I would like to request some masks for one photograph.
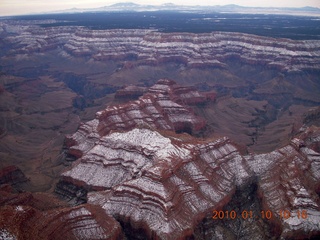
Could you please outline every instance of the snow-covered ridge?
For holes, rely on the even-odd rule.
[[[297,233],[301,236],[320,233],[320,209],[318,191],[320,184],[320,155],[319,151],[320,129],[316,127],[308,129],[295,138],[286,146],[269,153],[244,155],[240,154],[235,143],[226,137],[215,139],[201,139],[185,134],[180,135],[173,132],[176,128],[171,124],[180,122],[176,127],[198,125],[195,116],[184,106],[172,100],[181,100],[185,94],[191,93],[197,103],[200,94],[190,88],[177,86],[174,82],[168,79],[161,79],[138,100],[121,105],[113,106],[97,113],[96,119],[82,125],[76,133],[67,137],[69,152],[78,158],[69,169],[64,172],[61,177],[60,186],[71,184],[88,191],[88,202],[100,206],[109,214],[137,229],[142,228],[146,237],[155,236],[160,239],[182,239],[191,235],[188,229],[195,229],[197,223],[203,220],[205,215],[228,204],[235,193],[236,189],[246,189],[253,185],[257,185],[259,198],[263,206],[259,211],[272,211],[276,220],[271,220],[283,232],[278,233],[286,239]],[[292,213],[305,210],[310,216],[302,220]],[[280,218],[280,210],[290,211],[292,215],[291,219]],[[263,235],[263,231],[259,230],[259,234]]]
[[[166,136],[154,130],[137,128],[126,132],[115,132],[101,138],[95,145],[67,171],[62,176],[63,181],[70,182],[88,189],[96,190],[89,193],[88,202],[101,206],[108,213],[125,222],[129,220],[133,227],[143,226],[146,236],[156,236],[161,239],[176,239],[188,236],[187,229],[194,228],[194,220],[200,221],[205,214],[210,212],[214,209],[226,205],[234,193],[236,187],[240,188],[258,178],[258,189],[264,211],[271,211],[277,220],[270,220],[283,229],[281,236],[287,238],[297,233],[301,236],[320,233],[319,225],[320,213],[319,198],[313,186],[319,186],[319,177],[320,155],[309,146],[304,145],[304,141],[300,139],[301,146],[297,146],[295,140],[290,144],[271,153],[256,155],[242,156],[232,142],[226,137],[215,140],[200,141],[195,138],[180,141],[176,141],[176,137]],[[291,218],[284,218],[279,215],[284,210],[291,213]],[[311,130],[316,138],[320,133],[317,128]]]
[[[240,33],[222,32],[217,32],[196,34],[192,33],[161,33],[154,30],[132,29],[94,30],[90,30],[83,27],[54,27],[42,28],[32,24],[30,27],[23,26],[19,29],[9,23],[2,23],[2,33],[13,31],[16,35],[8,35],[5,39],[6,42],[13,44],[11,54],[30,54],[36,52],[41,52],[59,48],[73,56],[89,56],[97,61],[110,59],[125,60],[134,58],[140,64],[157,64],[163,62],[178,61],[191,67],[210,66],[218,66],[223,67],[225,64],[225,60],[234,57],[251,64],[263,64],[271,67],[275,67],[285,71],[311,69],[320,69],[320,40],[308,40],[298,41],[287,39],[276,39],[272,38]]]

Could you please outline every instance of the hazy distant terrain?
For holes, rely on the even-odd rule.
[[[43,21],[51,19],[51,23],[39,24],[43,27],[64,26],[84,26],[94,30],[113,29],[153,29],[162,32],[179,32],[202,33],[215,31],[238,32],[281,38],[302,39],[320,39],[320,17],[296,16],[288,15],[266,14],[248,14],[226,13],[198,13],[186,12],[164,11],[148,12],[107,12],[85,13],[61,14],[51,14],[31,16],[24,16],[9,18],[15,20],[27,20],[32,21],[39,20]]]

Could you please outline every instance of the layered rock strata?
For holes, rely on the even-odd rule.
[[[256,211],[260,218],[266,220],[264,224],[271,225],[275,235],[287,239],[317,236],[320,232],[318,223],[320,218],[319,191],[320,179],[319,175],[320,153],[313,150],[315,145],[319,143],[320,129],[310,129],[306,141],[300,138],[295,138],[288,146],[267,154],[241,156],[232,142],[226,138],[214,140],[201,141],[191,137],[161,133],[147,129],[136,129],[125,132],[113,132],[103,137],[81,158],[73,165],[72,169],[62,174],[63,181],[72,183],[88,190],[88,202],[101,206],[124,225],[148,238],[173,239],[181,239],[193,235],[193,231],[199,223],[215,209],[221,209],[228,204],[237,189],[244,189],[253,183],[258,177],[258,197],[261,202],[261,209]],[[262,214],[271,211],[270,219]]]
[[[121,227],[118,222],[111,217],[105,214],[99,207],[87,204],[74,207],[69,207],[65,206],[58,200],[49,195],[41,194],[22,193],[18,194],[13,193],[0,187],[0,239],[62,239],[122,239]]]
[[[187,33],[161,33],[154,30],[131,29],[101,30],[91,30],[81,27],[52,27],[42,28],[35,25],[25,26],[20,22],[8,21],[2,23],[2,32],[5,42],[12,45],[11,54],[27,54],[57,49],[64,55],[81,56],[87,56],[99,61],[109,60],[133,61],[137,64],[157,64],[165,62],[178,62],[191,67],[225,67],[227,59],[236,58],[250,64],[260,64],[280,69],[284,71],[293,71],[311,69],[320,69],[320,41],[314,40],[297,41],[286,39],[276,39],[240,33],[218,32],[197,34]]]
[[[172,81],[167,79],[161,79],[155,85],[150,88],[148,92],[137,100],[125,104],[112,106],[108,107],[104,110],[97,113],[95,119],[86,123],[81,125],[78,131],[74,134],[66,137],[66,144],[69,148],[69,154],[78,158],[85,152],[91,149],[99,139],[114,130],[125,130],[132,129],[138,126],[142,126],[165,130],[170,130],[178,132],[196,132],[202,129],[205,125],[205,120],[194,115],[186,106],[177,103],[177,102],[198,103],[207,101],[206,97],[189,87],[186,91],[180,91],[180,87]]]
[[[46,239],[122,239],[123,235],[119,223],[113,218],[104,213],[100,207],[87,204],[74,207],[69,207],[66,203],[47,193],[34,193],[26,192],[18,193],[15,189],[17,184],[28,180],[17,166],[9,166],[0,170],[0,239],[36,239],[34,240]]]
[[[215,207],[223,206],[230,200],[237,186],[249,181],[249,177],[253,175],[243,158],[232,144],[229,139],[225,138],[210,142],[198,142],[194,139],[184,141],[174,137],[166,137],[155,131],[137,128],[130,131],[121,133],[115,132],[101,138],[99,142],[80,159],[73,166],[71,170],[62,174],[63,180],[91,190],[99,191],[89,193],[89,202],[102,206],[107,213],[117,217],[120,222],[127,223],[129,218],[132,229],[140,229],[147,238],[159,237],[161,239],[178,239],[184,236],[192,235],[192,229],[201,219]]]
[[[290,144],[284,147],[267,154],[254,155],[247,157],[248,163],[251,168],[260,179],[259,184],[259,195],[263,204],[263,208],[269,211],[274,215],[270,220],[275,226],[281,226],[281,237],[285,239],[308,238],[315,235],[320,235],[319,223],[320,217],[320,203],[319,199],[320,173],[320,149],[313,146],[319,146],[320,134],[319,128],[311,127],[298,137],[293,139]]]
[[[320,235],[320,201],[319,197],[320,181],[319,169],[320,163],[320,129],[316,127],[301,129],[301,133],[291,140],[289,145],[269,153],[241,155],[234,143],[225,137],[213,139],[199,139],[186,134],[176,134],[177,128],[173,123],[180,117],[178,122],[197,127],[196,117],[186,108],[176,102],[207,101],[205,97],[190,88],[183,88],[166,79],[162,79],[138,100],[121,105],[109,107],[105,110],[97,113],[96,119],[82,125],[76,134],[67,137],[70,153],[77,158],[71,168],[62,174],[60,183],[57,187],[57,193],[65,185],[74,186],[87,194],[87,202],[100,206],[109,214],[116,218],[124,227],[128,238],[130,233],[139,233],[139,238],[180,239],[199,236],[199,226],[204,220],[211,221],[212,210],[221,210],[228,205],[232,198],[249,187],[256,186],[257,190],[252,191],[255,196],[247,196],[259,199],[253,204],[257,219],[252,220],[259,231],[259,236],[270,237],[270,233],[262,232],[272,230],[273,236],[286,239],[314,237]],[[202,233],[208,236],[216,237],[217,231]],[[225,240],[229,234],[236,236],[233,232],[224,234]],[[243,237],[258,235],[251,232]],[[241,206],[232,206],[236,209],[241,209]],[[197,235],[193,232],[197,229]]]

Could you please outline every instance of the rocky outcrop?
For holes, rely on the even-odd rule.
[[[122,239],[121,227],[117,221],[103,212],[99,207],[87,204],[74,207],[63,206],[63,203],[49,195],[25,193],[15,194],[0,188],[0,239],[70,239]]]
[[[4,32],[8,33],[8,38],[5,39],[5,42],[18,46],[18,49],[12,50],[10,51],[19,54],[37,52],[43,52],[55,49],[60,46],[65,44],[68,40],[71,34],[76,31],[76,27],[66,27],[46,28],[36,27],[39,22],[35,21],[18,21],[18,23],[9,21],[7,24],[3,24]],[[18,36],[14,36],[11,34],[18,34]]]
[[[92,192],[88,195],[88,202],[102,206],[110,214],[117,217],[120,222],[130,225],[132,229],[140,229],[140,233],[149,238],[172,239],[178,239],[192,235],[192,229],[204,216],[216,207],[222,207],[230,200],[237,186],[249,181],[252,174],[241,156],[229,139],[225,138],[207,142],[198,141],[193,138],[182,140],[175,136],[167,137],[149,129],[140,129],[136,128],[130,131],[121,133],[115,132],[101,138],[99,142],[80,159],[75,163],[70,171],[66,171],[62,176],[63,180],[85,188]]]
[[[140,129],[136,128],[130,131],[110,133],[104,136],[73,165],[71,169],[62,174],[63,181],[68,182],[88,190],[88,202],[101,206],[125,226],[127,234],[139,232],[142,238],[179,239],[193,236],[193,232],[204,218],[213,221],[210,216],[213,210],[220,210],[227,206],[238,190],[239,194],[250,186],[257,184],[258,190],[255,196],[247,195],[249,199],[256,196],[259,200],[259,207],[255,212],[254,221],[260,229],[260,236],[271,236],[263,231],[273,229],[273,236],[281,237],[287,239],[317,236],[320,232],[318,224],[320,217],[319,192],[320,178],[319,174],[320,154],[312,149],[316,142],[319,143],[320,135],[320,128],[311,128],[296,138],[287,146],[267,154],[242,156],[232,142],[226,138],[207,140],[201,140],[185,135],[178,135],[168,132],[159,132],[148,129]],[[243,202],[238,206],[232,205],[233,210],[238,210]],[[253,232],[248,232],[246,236],[254,236]]]
[[[129,130],[139,126],[149,127],[155,129],[170,130],[178,132],[196,132],[202,129],[205,125],[205,121],[192,113],[192,111],[185,106],[176,102],[192,104],[193,103],[205,102],[207,98],[191,88],[184,88],[180,87],[173,81],[166,79],[161,79],[155,85],[150,88],[148,92],[137,100],[125,104],[112,106],[108,107],[104,110],[97,113],[95,119],[86,123],[81,125],[78,131],[74,134],[66,137],[66,144],[69,148],[69,154],[75,156],[76,158],[80,157],[94,146],[95,142],[104,136],[115,130],[120,131]]]
[[[78,184],[74,184],[70,182],[61,181],[59,182],[58,182],[55,189],[55,193],[62,197],[65,200],[71,205],[77,205],[82,204],[87,202],[87,190],[83,187]]]
[[[172,92],[170,92],[172,99],[176,102],[180,104],[187,105],[195,105],[202,104],[208,101],[209,100],[213,102],[215,98],[212,95],[208,94],[199,93],[194,87],[190,87],[175,85],[173,85]],[[153,88],[149,89],[152,90],[152,89]]]
[[[99,30],[91,30],[81,27],[52,27],[42,28],[35,25],[21,27],[21,22],[8,21],[2,25],[5,32],[11,33],[3,40],[12,45],[11,54],[42,52],[54,49],[63,49],[61,55],[83,56],[90,57],[98,61],[113,60],[128,61],[124,66],[129,66],[131,61],[144,65],[154,65],[166,62],[176,62],[192,67],[226,67],[226,60],[235,58],[250,64],[257,64],[286,71],[293,71],[311,69],[320,69],[320,45],[318,40],[311,40],[297,41],[286,39],[276,39],[240,33],[218,32],[196,34],[190,33],[161,33],[154,30],[131,29]],[[19,28],[13,28],[18,24]]]
[[[22,206],[5,206],[0,209],[1,214],[0,217],[0,237],[5,237],[1,239],[75,239],[121,239],[121,229],[119,224],[112,218],[108,216],[100,210],[90,205],[76,207],[49,211],[43,213],[27,206]]]
[[[315,143],[319,145],[320,129],[313,127],[308,129],[298,137],[293,139],[290,144],[271,153],[251,156],[247,158],[249,164],[255,173],[260,177],[259,186],[259,193],[264,211],[270,211],[271,215],[270,222],[281,229],[281,237],[285,239],[294,239],[309,238],[313,236],[320,235],[319,223],[320,217],[320,205],[319,198],[320,174],[319,170],[320,164],[320,154],[319,149],[313,149]]]
[[[230,236],[239,237],[233,228],[246,229],[242,234],[244,238],[258,237],[267,240],[270,236],[288,239],[308,238],[319,235],[320,205],[319,199],[320,179],[319,171],[320,157],[320,128],[314,127],[301,129],[301,133],[291,140],[290,144],[269,153],[242,155],[232,141],[226,137],[211,139],[199,139],[187,134],[178,134],[180,127],[190,125],[192,129],[197,129],[197,119],[184,104],[203,103],[207,101],[206,97],[189,87],[182,87],[167,79],[161,79],[136,101],[110,107],[98,113],[96,119],[82,125],[75,134],[67,137],[66,141],[70,154],[78,158],[62,175],[56,192],[70,199],[81,199],[101,207],[121,223],[128,238],[133,237],[140,239],[181,239],[192,237],[198,239],[202,234],[212,238],[219,234],[227,240]],[[237,211],[238,216],[242,216],[243,211],[249,212],[252,205],[254,209],[252,219],[239,219],[235,225],[231,223],[213,226],[215,230],[211,231],[212,211],[227,209]],[[254,226],[250,231],[248,223],[242,224],[247,220]],[[240,205],[247,201],[248,210]],[[239,196],[244,201],[236,201]],[[62,191],[63,188],[74,190]],[[224,230],[218,229],[220,225]]]

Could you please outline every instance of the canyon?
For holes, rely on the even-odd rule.
[[[94,238],[104,239],[316,239],[320,234],[320,122],[319,118],[320,88],[320,40],[294,40],[231,32],[193,33],[166,33],[151,29],[129,29],[95,30],[79,26],[67,26],[49,27],[45,25],[56,21],[38,20],[33,21],[8,19],[0,21],[1,50],[0,105],[0,238],[27,239],[31,237],[62,239]],[[213,218],[214,211],[236,212],[236,219],[224,217]],[[244,212],[251,213],[244,218]]]

